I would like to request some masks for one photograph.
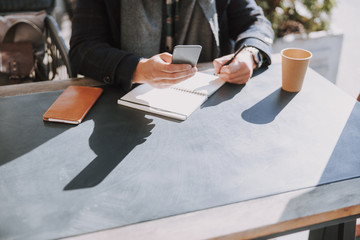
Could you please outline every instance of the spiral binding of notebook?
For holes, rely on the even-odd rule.
[[[172,87],[169,88],[179,91],[193,94],[197,94],[198,95],[207,97],[207,94],[202,92],[199,92],[184,88]]]

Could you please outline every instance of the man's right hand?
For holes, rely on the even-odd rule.
[[[197,71],[197,67],[192,67],[188,64],[171,64],[172,55],[168,53],[162,53],[154,56],[148,59],[143,58],[139,62],[133,76],[133,83],[147,83],[154,87],[159,88],[165,88],[194,76]]]

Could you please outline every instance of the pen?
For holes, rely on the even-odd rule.
[[[224,66],[229,65],[235,58],[243,49],[247,47],[247,45],[245,44],[243,45],[235,52],[233,57],[222,66]]]

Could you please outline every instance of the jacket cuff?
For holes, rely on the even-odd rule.
[[[128,55],[121,60],[117,66],[115,71],[115,75],[113,79],[113,85],[120,86],[123,90],[128,91],[132,88],[132,78],[135,71],[140,58],[134,55]]]

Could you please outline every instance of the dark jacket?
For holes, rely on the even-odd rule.
[[[72,31],[72,35],[70,43],[70,58],[72,70],[75,74],[80,74],[97,80],[101,80],[109,84],[117,85],[128,91],[131,87],[132,76],[140,59],[133,54],[120,49],[121,44],[120,39],[120,0],[78,0],[77,7],[73,20]],[[236,49],[243,44],[256,47],[263,53],[265,60],[265,65],[270,64],[271,47],[273,36],[273,32],[270,23],[264,16],[261,8],[257,6],[254,0],[216,0],[216,6],[218,14],[219,30],[219,57],[231,53],[234,41]]]

